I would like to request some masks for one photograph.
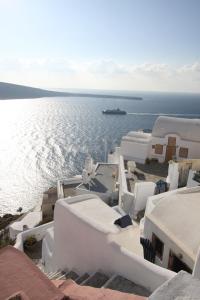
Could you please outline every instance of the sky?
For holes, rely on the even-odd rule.
[[[0,81],[9,82],[53,89],[62,88],[125,90],[200,92],[200,0],[0,0]]]

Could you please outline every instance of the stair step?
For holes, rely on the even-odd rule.
[[[62,275],[61,271],[57,271],[55,272],[54,272],[47,274],[47,277],[51,280],[57,279],[58,277]]]
[[[71,279],[75,281],[77,278],[78,280],[79,275],[74,271],[70,270],[72,271],[70,271],[64,275],[66,277],[63,279]]]
[[[84,283],[82,282],[86,281],[86,279],[87,279],[91,276],[87,273],[85,273],[79,277],[74,281],[78,284]]]
[[[106,282],[107,281],[109,280],[109,277],[106,275],[100,272],[96,272],[83,282],[82,283],[81,285],[91,286],[92,287],[101,288]]]
[[[147,289],[142,286],[138,285],[131,281],[119,275],[115,275],[113,276],[112,276],[110,280],[109,280],[104,284],[104,288],[107,288],[115,290],[126,293],[132,293],[136,295],[143,296],[148,296],[151,294]]]
[[[62,277],[62,272],[57,273],[53,278],[50,279],[52,280],[56,280],[60,278],[61,275]]]

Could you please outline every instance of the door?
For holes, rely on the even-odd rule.
[[[165,161],[168,162],[170,160],[172,160],[173,156],[177,155],[176,154],[176,137],[168,137],[168,143],[166,148],[166,152]]]
[[[183,262],[171,251],[170,250],[168,265],[168,269],[169,269],[175,272],[179,272],[179,271],[183,270],[189,273],[192,273],[192,270]]]

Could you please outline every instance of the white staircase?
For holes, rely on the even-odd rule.
[[[84,286],[89,286],[97,288],[108,288],[114,290],[120,291],[126,293],[130,293],[141,296],[148,296],[151,294],[147,289],[142,286],[140,286],[129,280],[119,275],[115,275],[109,276],[105,274],[105,273],[101,271],[97,271],[91,274],[85,273],[79,276],[79,275],[76,271],[72,270],[67,270],[63,271],[59,271],[50,273],[45,273],[47,277],[51,280],[65,280],[70,279],[74,280],[77,284]]]

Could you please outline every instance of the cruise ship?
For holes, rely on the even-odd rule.
[[[104,114],[119,115],[123,115],[127,114],[127,112],[123,110],[121,110],[118,108],[116,109],[111,109],[113,110],[107,109],[109,110],[103,110],[102,113]]]

